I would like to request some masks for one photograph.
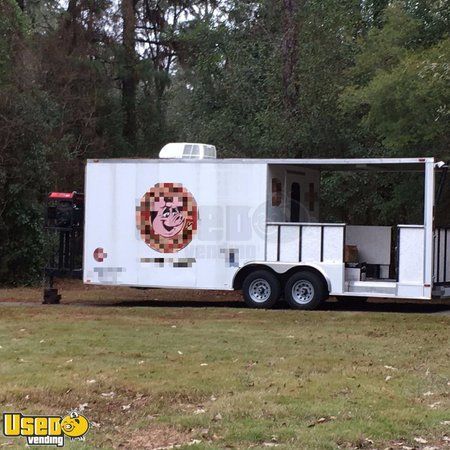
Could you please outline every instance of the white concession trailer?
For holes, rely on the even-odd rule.
[[[263,308],[272,307],[282,295],[294,309],[312,309],[329,296],[406,298],[426,300],[450,296],[450,239],[446,228],[434,228],[435,175],[447,167],[431,158],[367,159],[234,159],[196,158],[191,147],[189,158],[176,157],[171,153],[169,159],[128,159],[88,160],[86,171],[85,238],[84,247],[84,283],[140,287],[183,288],[225,290],[241,289],[248,305]],[[331,171],[419,172],[424,176],[423,223],[387,227],[329,223],[320,218],[320,173]],[[365,265],[377,269],[365,273]]]

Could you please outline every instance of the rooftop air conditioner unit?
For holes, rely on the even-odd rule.
[[[167,143],[161,150],[159,154],[159,158],[166,159],[216,159],[217,156],[216,147],[212,145],[203,144],[199,143]]]

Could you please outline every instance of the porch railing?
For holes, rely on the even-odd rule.
[[[315,262],[342,263],[344,259],[345,224],[323,223],[306,223],[268,222],[266,225],[266,242],[265,255],[266,261],[293,262]]]
[[[444,228],[436,228],[434,235],[434,255],[433,264],[434,284],[450,284],[450,230],[449,226]]]

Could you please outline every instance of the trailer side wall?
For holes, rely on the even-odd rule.
[[[84,269],[84,282],[92,284],[106,284],[151,287],[173,287],[215,289],[231,289],[233,277],[237,270],[247,262],[264,259],[264,239],[266,216],[266,179],[267,167],[266,163],[239,164],[204,163],[197,161],[191,163],[171,161],[123,161],[99,162],[89,161],[86,170],[86,203]],[[177,201],[185,204],[180,207],[191,208],[190,215],[186,219],[185,229],[176,236],[159,238],[148,231],[155,214],[172,214],[171,208],[176,207]],[[161,206],[160,212],[148,211],[156,204]],[[168,228],[170,233],[177,230]],[[197,222],[193,223],[195,214]]]

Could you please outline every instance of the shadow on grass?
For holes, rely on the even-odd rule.
[[[324,311],[370,312],[407,313],[441,313],[450,315],[450,302],[446,304],[435,304],[402,302],[374,301],[363,302],[351,300],[347,301],[335,301],[331,300],[324,303],[319,310]],[[145,307],[149,308],[156,307],[179,308],[187,307],[200,308],[226,308],[249,309],[243,301],[230,300],[226,301],[188,300],[181,299],[176,301],[164,300],[152,300],[132,300],[120,302],[101,302],[93,304],[91,302],[90,306],[107,307]],[[289,310],[290,308],[286,302],[281,301],[272,309],[279,310]]]
[[[322,310],[337,311],[355,311],[403,313],[445,313],[450,314],[450,303],[444,304],[415,303],[407,302],[376,301],[361,302],[349,300],[350,301],[325,302],[321,308]]]

